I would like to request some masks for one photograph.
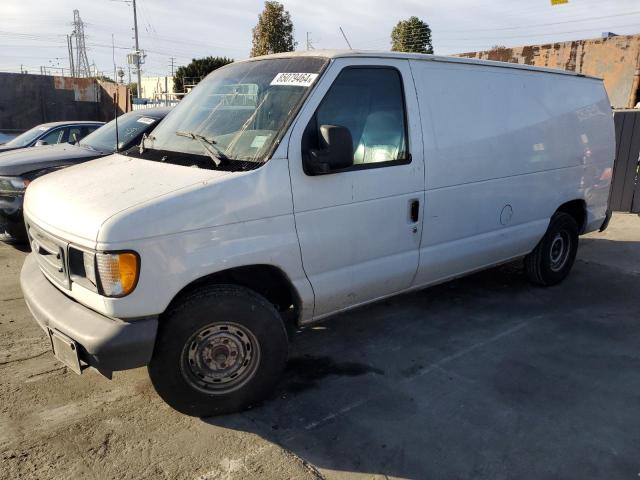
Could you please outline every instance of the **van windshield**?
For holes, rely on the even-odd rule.
[[[182,100],[144,143],[144,149],[162,151],[164,161],[187,165],[184,155],[171,155],[172,152],[186,154],[186,156],[211,157],[210,161],[199,161],[194,164],[205,168],[217,168],[227,162],[262,163],[268,159],[286,127],[326,64],[328,59],[316,57],[292,57],[251,61],[228,65],[213,72]],[[154,155],[143,155],[144,158],[154,159]]]

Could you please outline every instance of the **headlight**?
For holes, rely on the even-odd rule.
[[[132,292],[136,285],[138,280],[140,262],[139,257],[135,252],[127,251],[123,252],[99,253],[95,255],[97,270],[97,275],[101,288],[101,293],[108,297],[120,297],[125,296]]]
[[[24,189],[29,184],[29,180],[16,177],[18,178],[11,178],[9,179],[9,183],[16,189]]]
[[[25,178],[17,177],[0,177],[0,193],[11,194],[22,193],[26,188],[30,182],[30,180]]]
[[[30,172],[18,177],[0,177],[0,194],[19,194],[23,193],[32,181],[39,177],[65,167],[63,166],[56,167],[52,167]]]
[[[135,289],[138,280],[140,264],[140,259],[137,253],[130,251],[99,253],[78,248],[69,247],[69,266],[71,280],[76,283],[107,297],[122,297],[127,295]]]
[[[85,274],[85,278],[89,280],[94,286],[97,286],[95,267],[95,254],[87,252],[82,252],[84,272]]]

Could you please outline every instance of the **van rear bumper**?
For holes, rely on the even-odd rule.
[[[612,211],[609,209],[607,209],[605,219],[601,226],[600,225],[599,231],[602,232],[607,228],[611,219],[612,215]]]
[[[50,283],[40,270],[33,253],[28,255],[21,271],[20,282],[26,304],[39,325],[48,333],[51,329],[59,331],[77,343],[80,360],[84,363],[95,368],[105,376],[110,377],[113,371],[123,370],[147,365],[151,359],[157,330],[158,321],[156,317],[127,321],[104,316],[82,305],[68,297]]]

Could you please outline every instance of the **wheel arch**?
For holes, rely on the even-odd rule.
[[[165,312],[192,292],[206,285],[229,284],[245,287],[265,297],[281,314],[287,326],[298,326],[302,304],[301,298],[293,283],[284,271],[279,267],[268,264],[253,264],[234,267],[209,274],[194,280],[181,289],[172,299]]]
[[[562,212],[567,214],[571,216],[576,222],[578,229],[579,234],[583,233],[586,227],[587,221],[587,208],[586,203],[584,199],[576,199],[565,202],[557,208],[556,212]]]

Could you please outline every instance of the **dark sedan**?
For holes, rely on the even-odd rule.
[[[113,120],[75,144],[62,144],[46,146],[35,149],[22,149],[0,154],[0,240],[22,241],[26,240],[26,233],[24,228],[22,207],[25,190],[31,181],[49,172],[126,150],[140,143],[142,136],[151,132],[156,125],[171,110],[168,108],[155,108],[130,112],[118,117],[118,144],[116,148],[116,122]]]
[[[72,122],[66,121],[64,122],[56,122],[41,124],[21,134],[9,141],[0,145],[0,153],[23,148],[64,143],[72,143],[80,140],[97,129],[104,125],[104,122],[86,121],[76,121]]]

